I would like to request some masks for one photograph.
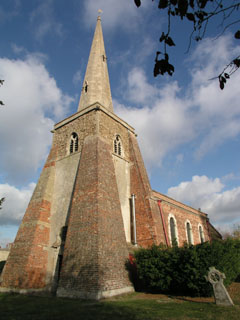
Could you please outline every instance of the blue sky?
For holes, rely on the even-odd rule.
[[[193,44],[189,53],[185,54],[188,44],[185,36],[191,32],[191,24],[173,23],[172,30],[176,47],[169,50],[171,62],[175,65],[176,70],[173,77],[153,77],[153,65],[156,51],[161,49],[158,39],[166,27],[166,19],[157,8],[157,1],[144,0],[141,7],[137,9],[132,0],[44,0],[6,0],[0,2],[0,78],[6,80],[0,90],[0,97],[6,105],[0,108],[0,197],[7,197],[0,214],[0,246],[13,241],[20,222],[51,146],[51,130],[56,122],[76,112],[97,16],[98,9],[102,8],[102,23],[115,113],[121,117],[136,129],[141,149],[153,188],[192,206],[207,212],[213,224],[223,230],[229,229],[235,224],[240,224],[240,147],[240,113],[239,94],[240,72],[235,73],[224,91],[220,91],[217,81],[208,80],[219,74],[226,63],[239,54],[240,42],[233,39],[234,29],[229,28],[221,37],[217,38],[219,22],[215,21],[211,24],[204,40],[198,43]]]

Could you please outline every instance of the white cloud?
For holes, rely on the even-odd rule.
[[[193,176],[191,181],[181,182],[177,187],[173,187],[168,189],[168,195],[183,202],[196,203],[197,208],[198,207],[202,207],[199,205],[203,203],[203,198],[204,200],[214,193],[220,192],[223,188],[224,186],[221,182],[219,178],[213,179],[211,179],[206,176]]]
[[[53,0],[46,0],[42,2],[41,1],[37,8],[33,10],[32,15],[31,13],[30,21],[33,26],[34,31],[36,38],[40,41],[42,40],[44,36],[51,34],[53,34],[61,37],[63,34],[63,29],[62,24],[58,23],[56,19],[54,14],[53,5]]]
[[[35,183],[30,183],[27,187],[22,189],[18,189],[15,187],[8,184],[0,184],[0,197],[5,197],[5,200],[0,211],[0,225],[18,225],[21,221],[26,209],[30,199],[33,191],[35,187]]]
[[[128,85],[127,96],[130,102],[131,101],[132,101],[136,103],[146,104],[147,102],[149,105],[151,100],[156,98],[158,92],[158,89],[152,85],[148,84],[146,76],[144,72],[141,68],[136,67],[131,70],[128,75]]]
[[[73,83],[75,86],[79,86],[79,84],[82,84],[83,79],[81,70],[80,70],[76,71],[76,72],[73,77]]]
[[[1,98],[4,102],[5,106],[0,109],[0,143],[1,147],[0,168],[1,173],[9,183],[26,183],[32,176],[41,164],[46,158],[51,140],[51,131],[55,121],[63,118],[69,110],[69,106],[73,99],[68,96],[63,94],[57,86],[55,79],[50,76],[46,68],[40,59],[35,55],[28,55],[25,60],[12,60],[4,58],[0,58],[0,71],[1,77],[6,80],[1,88]]]
[[[139,135],[139,140],[144,158],[148,167],[155,166],[161,166],[163,158],[171,151],[180,145],[190,141],[195,137],[194,124],[188,112],[188,101],[178,98],[178,94],[180,90],[176,82],[166,85],[159,90],[152,86],[148,83],[143,71],[139,68],[135,68],[129,73],[128,82],[128,87],[126,95],[130,96],[132,101],[142,103],[144,107],[138,108],[132,108],[119,104],[115,100],[114,104],[115,112],[122,118],[133,126]]]
[[[117,1],[115,0],[98,0],[97,3],[98,7],[96,7],[96,0],[84,0],[84,7],[85,11],[84,15],[84,19],[87,26],[91,25],[92,26],[96,25],[97,11],[99,8],[103,11],[102,13],[103,21],[104,21],[103,25],[108,31],[114,28],[119,27],[127,29],[134,29],[137,25],[141,13],[136,7],[132,1],[126,0]]]
[[[186,181],[181,183],[177,186],[168,189],[168,195],[173,198],[177,200],[188,204],[196,208],[201,208],[201,210],[209,214],[210,221],[226,230],[233,222],[240,223],[240,187],[237,187],[230,190],[224,191],[224,185],[220,178],[213,179],[206,176],[193,176],[191,181]]]

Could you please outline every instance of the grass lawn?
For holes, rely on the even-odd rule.
[[[229,291],[235,303],[235,307],[217,307],[212,298],[201,298],[173,297],[157,294],[134,293],[97,302],[93,301],[74,300],[51,297],[39,297],[5,294],[0,294],[0,319],[9,320],[18,320],[22,319],[27,320],[43,320],[54,320],[58,319],[63,320],[69,320],[81,319],[88,320],[92,319],[97,320],[105,319],[114,320],[122,319],[137,320],[149,320],[154,319],[158,320],[169,319],[177,319],[192,320],[197,319],[240,320],[240,282],[232,286]]]

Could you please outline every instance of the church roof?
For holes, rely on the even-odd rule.
[[[97,102],[104,106],[107,109],[113,113],[113,109],[111,93],[109,78],[107,64],[107,59],[105,51],[102,29],[101,23],[101,19],[100,15],[97,19],[97,22],[88,62],[84,80],[79,104],[78,111],[80,111],[93,104]]]

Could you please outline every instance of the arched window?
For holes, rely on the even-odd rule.
[[[186,229],[187,241],[190,246],[191,244],[192,246],[193,242],[192,227],[189,221],[187,221],[185,225],[186,227]]]
[[[174,217],[172,216],[170,216],[169,219],[169,228],[170,238],[172,246],[177,245],[178,245],[178,240],[176,221]]]
[[[120,156],[122,156],[122,146],[121,139],[119,135],[116,135],[116,137],[114,141],[114,153]]]
[[[199,238],[201,243],[204,243],[205,240],[204,235],[203,228],[200,224],[198,228],[199,230]]]
[[[78,151],[78,135],[74,132],[73,134],[72,132],[70,143],[70,154]]]

